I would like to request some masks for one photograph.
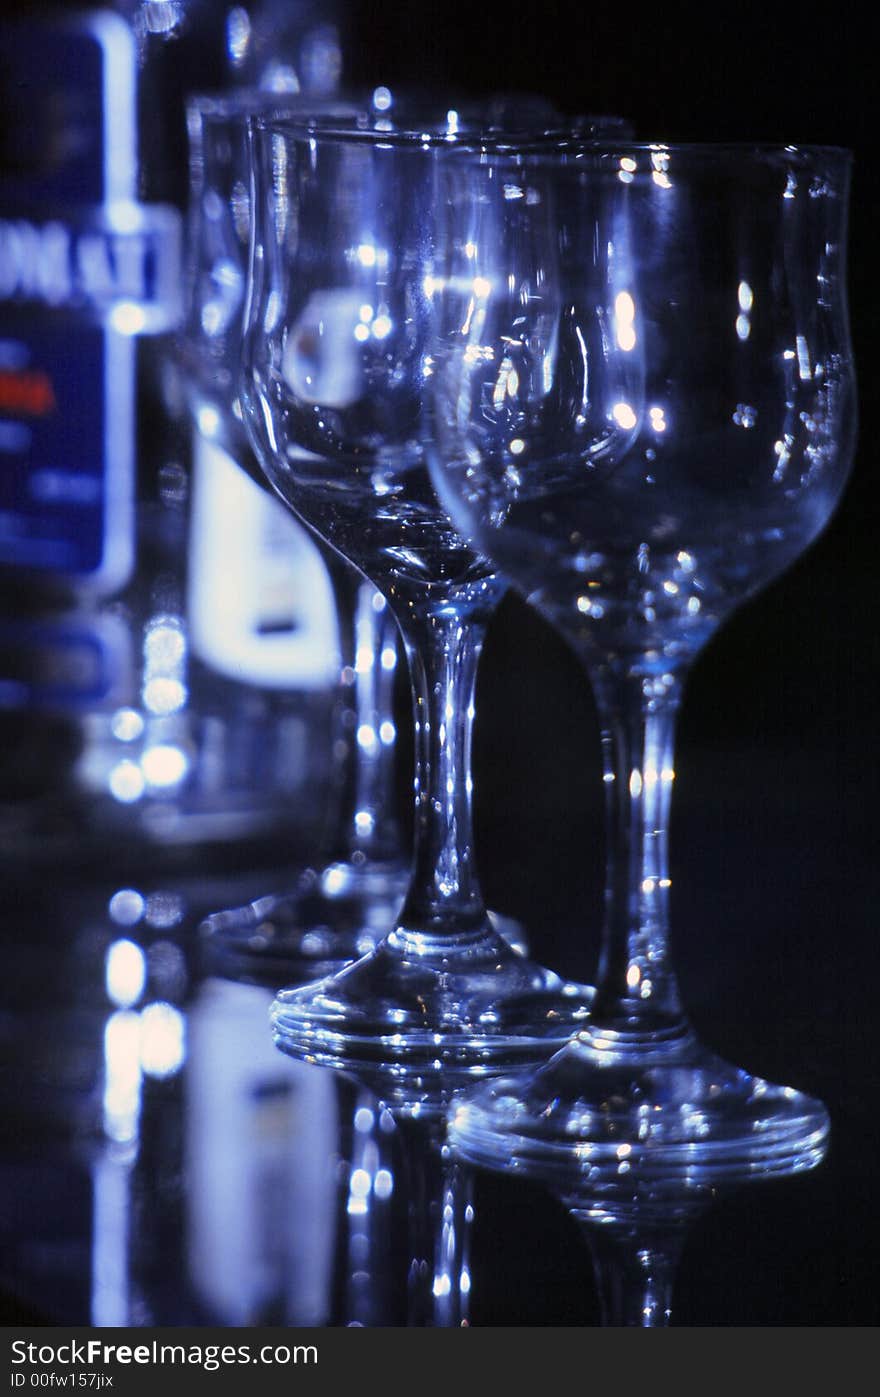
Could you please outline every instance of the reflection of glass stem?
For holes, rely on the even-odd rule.
[[[473,1224],[471,1170],[450,1158],[444,1144],[445,1126],[442,1115],[430,1111],[420,1118],[394,1116],[368,1090],[359,1090],[353,1110],[349,1165],[347,1175],[341,1303],[345,1327],[371,1327],[395,1324],[395,1316],[403,1314],[405,1327],[461,1327],[467,1325],[470,1284],[470,1241]],[[402,1245],[396,1243],[397,1225],[405,1229]]]
[[[420,618],[411,617],[404,633],[414,688],[415,718],[415,835],[414,874],[401,916],[402,931],[446,936],[479,932],[485,927],[486,913],[474,866],[471,757],[477,667],[488,617],[474,612],[463,614],[439,607]]]
[[[393,1249],[391,1219],[394,1185],[391,1146],[394,1124],[369,1091],[361,1089],[357,1094],[351,1119],[350,1156],[345,1201],[345,1222],[343,1230],[342,1323],[347,1327],[373,1327],[387,1323],[392,1302],[390,1297]]]
[[[442,1119],[398,1120],[402,1148],[409,1223],[407,1295],[407,1327],[464,1327],[468,1326],[470,1285],[470,1247],[474,1216],[472,1198],[473,1189],[471,1169],[450,1157],[444,1143],[445,1125]]]
[[[601,1307],[602,1327],[665,1327],[670,1323],[672,1293],[675,1273],[685,1237],[685,1226],[641,1232],[636,1228],[621,1228],[605,1223],[587,1223],[581,1220],[581,1226],[591,1251]]]
[[[395,752],[394,683],[398,629],[389,607],[371,583],[358,579],[352,568],[339,562],[331,565],[338,611],[341,651],[343,659],[342,682],[341,742],[351,755],[345,766],[332,860],[356,866],[399,859],[400,840],[395,813]]]
[[[668,821],[673,779],[673,732],[680,687],[674,676],[624,677],[613,674],[608,666],[590,671],[602,728],[607,826],[606,922],[596,995],[591,1015],[592,1024],[642,1036],[660,1031],[679,1033],[686,1029],[669,954],[669,920]]]

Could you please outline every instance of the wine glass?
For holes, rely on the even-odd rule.
[[[402,901],[409,873],[395,814],[394,678],[397,659],[397,626],[381,594],[331,548],[297,523],[273,496],[254,458],[244,427],[237,389],[250,217],[246,115],[261,112],[349,113],[355,108],[346,98],[290,95],[245,89],[229,95],[196,94],[188,104],[191,174],[186,319],[179,350],[197,441],[193,512],[209,531],[214,501],[220,493],[239,501],[239,530],[251,518],[253,569],[279,559],[266,581],[269,606],[280,613],[278,598],[294,611],[295,626],[274,624],[274,632],[260,637],[260,652],[271,671],[263,680],[277,685],[338,685],[332,745],[337,754],[331,833],[319,864],[298,871],[291,889],[264,895],[246,906],[216,912],[205,920],[204,931],[223,952],[229,969],[275,985],[297,973],[309,978],[351,960],[376,943]],[[212,648],[213,638],[196,627],[193,642]],[[241,654],[226,655],[227,664],[241,665]],[[205,609],[193,606],[195,619]]]
[[[849,160],[846,151],[797,147],[611,144],[576,151],[435,162],[438,255],[431,282],[435,324],[431,353],[432,478],[457,527],[565,633],[581,656],[594,688],[602,732],[607,819],[606,915],[596,994],[588,1021],[544,1067],[476,1089],[453,1109],[449,1140],[469,1161],[535,1173],[568,1198],[629,1168],[650,1181],[686,1165],[707,1180],[817,1164],[825,1150],[829,1119],[822,1103],[727,1064],[700,1041],[683,1010],[669,953],[667,833],[676,710],[689,663],[730,612],[788,567],[818,535],[834,509],[852,461],[855,415],[844,267]]]
[[[425,457],[423,404],[434,192],[426,148],[439,160],[463,141],[480,145],[479,131],[454,110],[434,116],[301,122],[251,119],[255,222],[244,341],[242,396],[256,454],[277,490],[293,510],[376,583],[401,625],[414,691],[416,765],[414,874],[396,924],[373,951],[332,978],[279,992],[273,1011],[274,1038],[283,1051],[349,1070],[363,1082],[379,1077],[381,1099],[407,1099],[440,1073],[446,1084],[544,1056],[570,1033],[585,1011],[591,994],[510,950],[487,916],[475,869],[471,813],[471,742],[477,662],[488,620],[506,584],[453,530],[430,485]]]

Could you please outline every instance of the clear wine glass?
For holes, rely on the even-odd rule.
[[[286,1052],[352,1071],[362,1081],[378,1073],[385,1101],[390,1079],[406,1096],[439,1072],[446,1084],[544,1056],[582,1017],[591,994],[512,951],[488,919],[475,868],[471,812],[471,742],[477,662],[488,620],[506,584],[453,530],[431,487],[426,466],[423,412],[434,190],[425,149],[439,159],[463,142],[480,144],[480,128],[454,110],[341,123],[251,120],[255,223],[243,357],[243,399],[255,449],[264,470],[292,509],[375,582],[400,624],[413,680],[416,748],[414,869],[400,917],[374,951],[332,978],[280,992],[272,1012],[276,1042]]]
[[[669,952],[667,830],[673,779],[673,729],[684,677],[695,655],[728,615],[801,555],[832,515],[851,463],[855,426],[854,379],[844,290],[849,156],[831,148],[604,144],[574,152],[435,161],[438,256],[431,283],[436,335],[431,347],[432,477],[458,528],[564,632],[582,657],[594,688],[602,732],[607,819],[606,919],[595,1000],[588,1021],[543,1068],[479,1087],[453,1110],[450,1140],[470,1162],[531,1171],[569,1198],[630,1168],[649,1181],[687,1164],[705,1180],[817,1163],[824,1152],[829,1120],[821,1102],[730,1066],[700,1041],[683,1011]]]
[[[398,629],[383,597],[331,547],[296,523],[273,494],[253,455],[242,420],[238,381],[248,242],[251,220],[246,116],[258,112],[345,113],[357,109],[347,98],[290,95],[245,89],[229,95],[196,94],[188,105],[191,174],[186,319],[179,350],[198,442],[210,466],[194,479],[194,513],[210,513],[215,492],[235,486],[236,495],[254,488],[224,461],[229,458],[261,488],[251,508],[261,530],[255,549],[270,540],[314,623],[293,635],[279,631],[272,680],[275,684],[336,683],[338,696],[332,741],[337,760],[329,839],[318,865],[300,869],[284,891],[265,895],[242,907],[219,911],[206,919],[204,931],[223,952],[231,973],[248,974],[275,987],[297,973],[309,978],[353,959],[376,943],[402,902],[409,875],[396,817],[394,688]]]

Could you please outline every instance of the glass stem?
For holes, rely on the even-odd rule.
[[[344,754],[340,774],[340,802],[335,822],[336,835],[330,851],[331,861],[361,864],[400,859],[400,834],[395,812],[396,769],[395,764],[394,679],[397,656],[398,628],[388,604],[371,583],[357,577],[353,569],[340,563],[331,568],[337,605],[342,663],[342,684],[337,743]]]
[[[352,854],[378,861],[399,855],[400,845],[399,831],[394,811],[395,795],[395,765],[394,678],[397,659],[398,628],[387,602],[370,583],[364,582],[358,586],[355,613],[354,679],[355,754],[354,810],[349,815],[348,836]]]
[[[583,1230],[592,1254],[594,1271],[600,1302],[602,1327],[666,1327],[670,1323],[674,1278],[683,1243],[683,1232],[671,1231],[667,1234],[647,1237],[636,1236],[595,1225],[585,1226]]]
[[[470,936],[484,933],[488,921],[474,865],[471,758],[477,666],[489,616],[481,612],[451,613],[449,608],[439,606],[407,620],[404,632],[414,689],[415,800],[413,877],[402,911],[398,937],[412,931],[421,936]]]
[[[685,1025],[669,952],[669,911],[668,822],[673,779],[673,734],[681,687],[676,675],[631,676],[604,669],[591,675],[601,723],[607,823],[605,925],[596,997],[590,1019],[594,1025],[634,1033],[683,1032]]]

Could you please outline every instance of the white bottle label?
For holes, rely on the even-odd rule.
[[[338,629],[331,581],[315,543],[280,502],[258,486],[218,444],[195,432],[190,529],[188,607],[193,652],[220,673],[247,684],[270,689],[319,689],[337,681],[340,668]]]

